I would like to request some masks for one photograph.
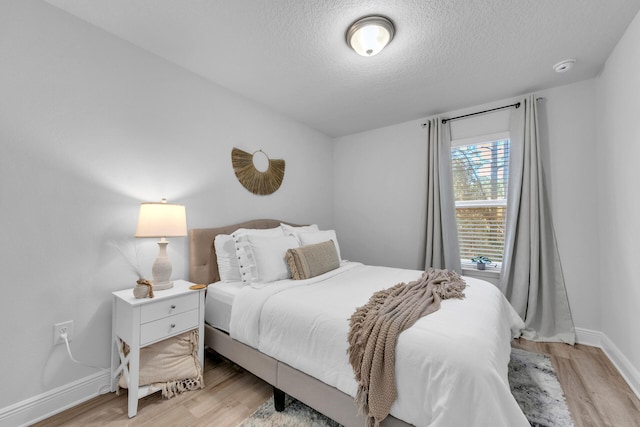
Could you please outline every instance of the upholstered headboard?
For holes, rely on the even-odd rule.
[[[204,284],[209,284],[220,280],[217,263],[217,259],[214,246],[214,239],[219,234],[230,234],[240,228],[258,229],[262,229],[278,227],[282,223],[288,224],[294,226],[298,225],[283,221],[268,219],[258,219],[216,228],[209,228],[193,229],[189,230],[189,247],[190,251],[189,270],[189,281],[193,283]]]

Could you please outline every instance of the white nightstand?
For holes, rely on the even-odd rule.
[[[190,290],[191,282],[176,280],[173,288],[154,292],[155,298],[136,299],[131,288],[121,291],[113,292],[112,339],[111,389],[115,391],[119,374],[123,370],[128,378],[128,417],[134,417],[137,412],[138,399],[159,390],[149,387],[138,387],[140,348],[193,329],[198,329],[198,354],[201,366],[204,370],[204,290]],[[131,349],[126,357],[121,349],[123,340]]]

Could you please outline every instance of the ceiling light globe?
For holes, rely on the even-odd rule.
[[[370,16],[361,19],[353,23],[349,28],[346,35],[347,43],[355,52],[362,56],[373,56],[379,53],[386,45],[390,43],[394,35],[394,25],[389,19],[378,16]]]

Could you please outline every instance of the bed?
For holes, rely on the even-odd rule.
[[[300,281],[286,280],[249,286],[241,282],[221,282],[214,240],[218,234],[230,234],[239,229],[272,229],[280,226],[281,221],[264,219],[215,228],[189,230],[190,282],[210,284],[205,313],[205,346],[253,373],[273,386],[277,403],[286,393],[347,427],[362,427],[365,421],[354,403],[355,381],[346,355],[348,319],[354,308],[364,304],[374,291],[419,278],[419,271],[370,266],[343,261],[339,268],[314,278]],[[493,284],[466,277],[467,285],[465,300],[444,301],[439,311],[419,320],[415,325],[400,335],[396,356],[396,378],[398,397],[382,426],[405,426],[454,427],[460,425],[525,426],[529,424],[510,392],[507,376],[511,337],[524,325]]]

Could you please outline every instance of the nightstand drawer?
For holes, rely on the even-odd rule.
[[[141,307],[141,323],[146,323],[192,310],[197,309],[199,304],[199,296],[197,292],[192,293],[177,297],[146,304]]]
[[[140,326],[140,345],[143,346],[152,342],[164,339],[177,334],[199,326],[199,311],[198,309],[178,314],[173,316],[169,316],[155,321],[144,324]]]

